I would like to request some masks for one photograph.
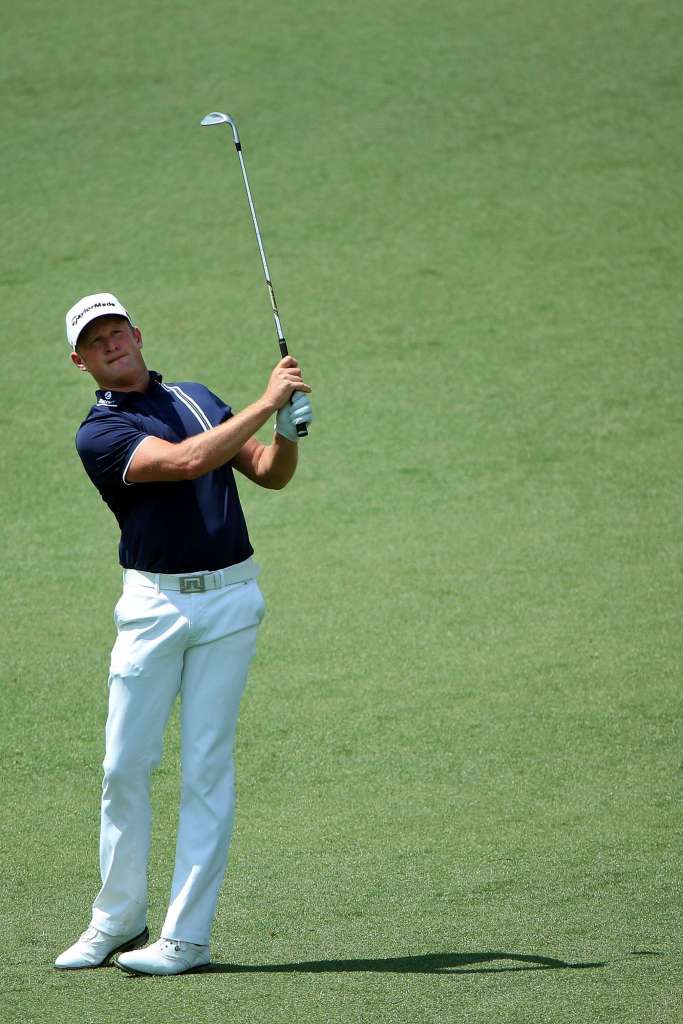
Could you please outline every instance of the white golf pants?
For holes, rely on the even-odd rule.
[[[180,694],[182,779],[175,865],[170,902],[162,931],[163,937],[207,945],[226,864],[234,817],[234,744],[239,706],[265,605],[255,578],[213,590],[189,594],[126,582],[115,612],[118,633],[111,659],[101,815],[100,860],[102,887],[93,904],[92,924],[108,934],[138,933],[145,927],[147,910],[147,870],[151,831],[150,774],[161,758],[164,730],[175,699]]]

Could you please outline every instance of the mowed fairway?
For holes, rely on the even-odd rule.
[[[462,0],[231,4],[24,0],[5,11],[0,39],[3,371],[1,377],[3,590],[1,713],[3,794],[1,864],[0,1020],[10,1022],[262,1022],[402,1024],[429,1022],[675,1022],[681,1006],[680,730],[683,425],[680,2],[628,0]],[[238,823],[214,934],[212,971],[173,979],[130,979],[115,969],[69,974],[54,971],[53,958],[84,929],[98,884],[97,833],[108,659],[120,582],[115,522],[82,472],[72,441],[94,387],[68,363],[63,313],[83,293],[111,289],[129,306],[143,332],[148,363],[171,380],[200,379],[238,409],[260,394],[278,351],[237,160],[226,129],[198,127],[203,114],[225,109],[237,119],[287,338],[313,385],[315,418],[294,484],[279,494],[240,485],[268,607],[238,733]],[[149,930],[157,937],[169,892],[178,798],[178,722],[173,719],[155,782]]]

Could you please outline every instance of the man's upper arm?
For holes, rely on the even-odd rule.
[[[152,435],[145,435],[133,453],[125,473],[124,482],[128,484],[151,482],[175,481],[187,479],[187,468],[183,463],[177,444],[171,443]]]

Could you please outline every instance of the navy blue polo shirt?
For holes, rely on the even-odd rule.
[[[116,517],[121,530],[119,560],[123,567],[147,571],[179,574],[205,570],[211,571],[239,563],[253,554],[232,468],[227,464],[194,480],[130,484],[125,475],[137,447],[150,435],[175,443],[224,422],[232,416],[231,408],[201,384],[189,382],[164,384],[161,375],[151,370],[146,392],[96,391],[97,400],[76,434],[76,447],[87,473]]]

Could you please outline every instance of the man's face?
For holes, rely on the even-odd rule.
[[[71,359],[79,369],[89,372],[103,389],[122,390],[133,388],[148,374],[141,352],[143,338],[138,328],[133,328],[125,318],[118,316],[102,316],[92,321],[81,333],[76,349],[71,355]]]

